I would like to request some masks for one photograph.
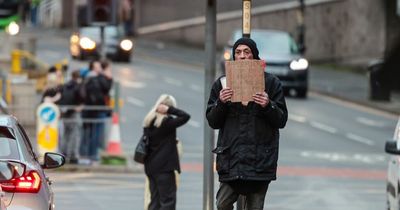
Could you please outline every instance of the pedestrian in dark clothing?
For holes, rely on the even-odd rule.
[[[120,19],[122,23],[124,28],[125,36],[132,36],[134,35],[133,30],[133,23],[134,17],[133,10],[134,12],[133,1],[131,0],[122,0],[120,5]]]
[[[149,135],[149,145],[150,147],[149,154],[145,161],[145,172],[149,180],[150,186],[151,199],[148,210],[176,210],[176,180],[174,171],[178,171],[180,174],[180,166],[177,148],[176,133],[176,129],[186,123],[190,119],[190,115],[176,107],[176,100],[170,95],[164,94],[160,96],[155,105],[146,116],[144,120],[144,131]]]
[[[81,117],[80,115],[83,108],[84,102],[84,97],[81,92],[81,80],[79,70],[77,70],[71,73],[72,79],[68,82],[62,87],[62,96],[59,105],[64,106],[64,108],[61,108],[62,116],[62,120],[64,124],[64,134],[62,139],[60,143],[61,149],[66,158],[69,163],[78,163],[79,155],[79,151],[81,136]]]
[[[102,73],[100,75],[104,81],[104,82],[107,86],[107,88],[105,91],[105,97],[106,105],[110,105],[111,95],[110,97],[110,92],[112,87],[113,81],[111,63],[107,60],[103,60],[101,61]],[[107,116],[111,116],[111,111],[106,111]]]
[[[83,83],[85,95],[85,105],[89,107],[106,108],[106,97],[111,88],[112,83],[112,79],[108,79],[104,74],[101,65],[100,61],[91,61],[89,65],[90,72],[88,74],[85,78]],[[98,151],[101,145],[101,141],[103,137],[105,128],[103,120],[105,119],[105,115],[104,110],[87,110],[82,113],[82,117],[89,120],[93,120],[90,122],[84,123],[84,135],[82,144],[81,149],[81,154],[84,156],[89,157],[90,160],[95,162],[99,160]]]
[[[283,91],[281,83],[277,77],[268,73],[264,73],[265,81],[265,92],[258,93],[253,96],[253,101],[246,103],[234,103],[230,101],[232,97],[233,90],[226,86],[225,76],[220,77],[213,85],[208,102],[206,113],[206,117],[210,126],[214,129],[219,129],[217,145],[213,152],[217,154],[216,165],[219,176],[220,186],[216,198],[217,210],[233,210],[233,205],[237,200],[239,195],[243,195],[245,199],[245,210],[263,210],[264,200],[270,181],[275,180],[277,167],[279,139],[279,129],[284,127],[287,121],[288,115]],[[255,42],[249,38],[242,38],[237,40],[233,47],[233,59],[236,60],[260,60],[258,50]]]

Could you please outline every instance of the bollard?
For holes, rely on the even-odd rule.
[[[11,84],[10,80],[7,79],[5,85],[6,85],[5,89],[6,89],[5,99],[8,104],[11,104],[13,102],[12,99]]]
[[[21,74],[22,69],[21,66],[21,56],[22,54],[20,50],[13,50],[11,53],[11,72],[14,74]]]

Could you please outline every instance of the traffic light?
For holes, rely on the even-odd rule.
[[[118,0],[89,0],[87,10],[88,8],[88,23],[92,25],[112,25],[117,24],[117,18]]]

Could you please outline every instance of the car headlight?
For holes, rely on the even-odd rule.
[[[73,43],[78,43],[79,41],[79,36],[75,34],[76,35],[72,35],[70,38],[70,42]]]
[[[225,50],[223,56],[225,60],[225,61],[229,61],[231,59],[231,55],[230,50]]]
[[[90,39],[86,37],[83,37],[82,40],[81,38],[79,43],[82,48],[87,50],[91,50],[95,48],[96,47],[96,43]]]
[[[19,33],[20,29],[19,25],[15,22],[13,21],[7,26],[6,31],[8,34],[13,36]]]
[[[129,51],[133,48],[133,44],[131,40],[125,39],[121,41],[120,46],[123,50],[128,51]]]
[[[293,60],[290,64],[290,68],[293,70],[306,70],[308,68],[309,64],[307,60],[303,58],[301,58],[297,60]]]

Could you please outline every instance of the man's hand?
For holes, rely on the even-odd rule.
[[[161,104],[157,107],[156,112],[157,112],[161,114],[167,114],[167,112],[169,108],[167,105]]]
[[[260,92],[261,93],[256,93],[253,97],[254,102],[260,105],[264,108],[268,105],[269,101],[270,101],[267,93],[263,92],[262,93]]]
[[[219,99],[220,99],[222,103],[226,103],[227,101],[231,100],[233,94],[233,90],[229,88],[225,88],[220,91]]]

